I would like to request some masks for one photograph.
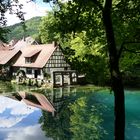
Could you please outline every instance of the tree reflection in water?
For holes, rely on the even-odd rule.
[[[41,116],[40,121],[42,128],[42,129],[46,134],[47,136],[52,138],[55,140],[71,140],[69,139],[78,140],[98,140],[102,137],[104,132],[105,132],[101,126],[102,121],[100,112],[98,111],[103,107],[94,101],[93,94],[90,93],[88,94],[83,91],[78,92],[74,92],[72,91],[76,89],[70,89],[69,91],[65,91],[68,89],[64,89],[60,88],[61,89],[54,89],[50,92],[50,96],[47,90],[45,94],[50,98],[50,99],[55,107],[56,111],[54,118],[49,112],[43,111],[42,112],[42,118]]]

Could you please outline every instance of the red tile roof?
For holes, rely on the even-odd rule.
[[[28,37],[24,38],[15,43],[16,44],[12,47],[15,49],[20,49],[29,45],[38,44],[32,37]]]
[[[53,44],[46,44],[44,45],[32,45],[25,47],[21,49],[22,54],[21,55],[14,65],[12,66],[21,67],[26,67],[39,68],[43,68],[49,59],[50,57],[53,53],[57,47]],[[36,50],[40,50],[40,52],[37,57],[35,61],[31,63],[25,63],[25,56],[27,56],[31,53],[35,51]]]
[[[41,51],[42,50],[38,49],[40,50],[36,49],[34,50],[33,50],[26,54],[25,55],[24,57],[31,57],[35,55]]]
[[[54,113],[56,111],[52,104],[51,103],[47,98],[47,97],[40,93],[35,93],[33,92],[29,93],[22,91],[21,91],[17,93],[12,95],[13,94],[6,96],[8,97],[15,100],[20,101],[22,101],[27,104],[27,105],[36,107],[46,111]],[[29,96],[33,98],[29,98],[28,99],[28,95],[31,95]],[[39,102],[34,102],[36,101],[33,99],[35,99]],[[18,95],[20,96],[17,96]]]
[[[10,50],[12,51],[4,50],[0,50],[0,64],[4,65],[5,64],[13,58],[19,51],[20,50]]]
[[[47,96],[46,98],[43,94],[37,93],[30,93],[30,95],[34,96],[38,101],[40,104],[35,103],[33,99],[32,100],[27,98],[26,96],[29,94],[27,93],[23,91],[24,92],[19,92],[20,97],[21,95],[22,101],[23,101],[28,105],[43,109],[44,110],[51,112],[54,112],[55,110],[55,109],[52,105],[47,98]]]
[[[9,46],[1,41],[0,42],[0,50],[9,50],[11,48]]]
[[[12,39],[9,43],[8,45],[13,47],[18,41],[17,39]]]

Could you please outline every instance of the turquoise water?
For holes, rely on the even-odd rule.
[[[82,140],[86,139],[90,140],[95,139],[97,133],[97,139],[104,140],[113,140],[114,128],[114,98],[113,94],[110,94],[108,90],[101,90],[97,91],[95,90],[91,87],[87,88],[87,86],[85,89],[75,88],[71,88],[69,92],[69,95],[67,89],[63,90],[64,94],[68,93],[67,97],[68,97],[64,104],[63,103],[64,106],[59,113],[59,119],[53,119],[48,116],[46,118],[47,122],[50,123],[47,127],[43,126],[45,131],[48,136],[52,137],[55,139],[59,137],[61,139],[69,139]],[[125,140],[139,140],[140,138],[140,110],[139,106],[140,100],[140,91],[132,91],[126,90],[125,92],[125,96],[126,102],[125,100],[126,112],[126,130],[125,134],[126,136]],[[99,132],[96,131],[96,129],[93,129],[94,125],[94,120],[96,120]],[[45,121],[42,121],[42,124],[46,124]],[[54,91],[59,93],[59,89],[56,89],[58,90]],[[92,116],[96,116],[94,117],[92,121]],[[44,116],[47,115],[44,112]],[[54,135],[55,131],[57,135]],[[92,112],[93,108],[94,106],[94,112],[93,110]],[[54,132],[54,133],[49,132],[51,131]],[[100,123],[100,119],[102,120]]]
[[[125,103],[126,121],[125,136],[125,140],[139,140],[140,138],[140,91],[125,90]],[[103,140],[112,140],[113,135],[114,131],[114,123],[113,125],[114,117],[113,113],[114,107],[113,103],[114,105],[113,98],[114,100],[113,94],[110,94],[106,91],[101,91],[97,92],[100,93],[96,96],[97,101],[101,103],[102,104],[106,105],[106,106],[103,112],[104,112],[102,116],[104,121],[103,124],[104,127],[108,134],[109,135],[104,135],[104,136]]]
[[[8,98],[4,96],[6,92],[10,92],[10,87],[13,85],[8,85],[8,91],[4,85],[4,91],[1,85],[1,94],[0,99],[0,140],[32,140],[30,139],[38,140],[72,140],[97,140],[95,139],[104,140],[113,140],[114,126],[114,98],[113,94],[110,94],[108,90],[95,90],[93,86],[64,88],[60,88],[49,90],[47,89],[43,90],[39,90],[33,89],[37,92],[43,93],[52,103],[56,110],[56,112],[54,116],[50,113],[34,107],[28,105],[21,101],[21,102]],[[140,91],[136,90],[126,90],[125,92],[126,120],[126,132],[125,130],[126,140],[139,140],[140,138]],[[15,91],[20,89],[19,88],[11,88],[11,91]],[[21,91],[25,89],[20,87]]]
[[[126,109],[126,139],[129,140],[139,140],[140,138],[140,91],[127,91],[126,94],[126,103],[125,101]]]

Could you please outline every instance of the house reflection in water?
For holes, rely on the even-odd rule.
[[[11,94],[13,95],[11,96],[7,96],[9,97],[16,100],[21,101],[22,101],[27,104],[27,105],[36,107],[41,109],[52,113],[53,115],[55,111],[55,109],[48,99],[43,94],[39,93],[29,93],[22,91],[20,92]]]
[[[55,107],[55,115],[59,114],[59,113],[64,105],[64,103],[66,100],[70,92],[69,89],[70,91],[70,87],[65,88],[59,87],[61,88],[56,88],[52,90],[50,90],[52,91],[46,94],[48,95],[46,95],[51,102],[52,102],[54,107]]]
[[[50,91],[45,92],[45,94],[37,93],[33,92],[27,93],[29,92],[21,91],[16,93],[12,93],[12,96],[7,96],[15,100],[22,101],[27,104],[27,105],[36,107],[41,109],[45,111],[51,112],[53,116],[57,115],[61,109],[62,105],[63,107],[63,103],[68,95],[64,94],[66,93],[70,93],[69,89],[71,88],[67,88],[67,90],[65,93],[63,88],[56,88],[58,89],[53,89]]]

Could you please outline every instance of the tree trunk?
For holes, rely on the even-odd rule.
[[[116,46],[115,41],[114,34],[111,17],[111,14],[112,0],[106,0],[103,10],[103,21],[105,29],[107,40],[108,49],[109,55],[109,62],[110,66],[111,80],[112,87],[114,94],[115,102],[114,106],[115,106],[115,124],[114,140],[124,140],[125,138],[125,106],[124,101],[125,103],[124,94],[124,88],[123,86],[121,74],[119,68],[119,58],[118,58]]]

